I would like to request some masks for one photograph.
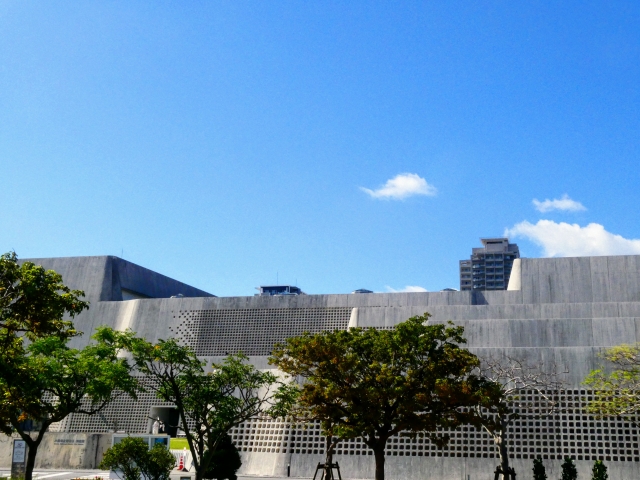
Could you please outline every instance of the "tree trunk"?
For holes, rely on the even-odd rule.
[[[196,464],[195,460],[193,464],[195,472],[195,480],[202,480],[210,463],[207,458],[203,458],[206,456],[210,458],[211,451],[208,455],[203,455]],[[186,462],[186,457],[185,462],[184,469],[188,469]],[[194,458],[194,452],[189,452],[192,454],[192,458]]]
[[[326,436],[326,443],[325,474],[325,480],[333,480],[332,468],[333,448],[332,440],[332,436]]]
[[[502,435],[494,437],[494,440],[497,446],[499,451],[500,464],[503,474],[503,480],[510,480],[511,478],[509,467],[509,458],[507,446],[506,441]]]
[[[14,418],[10,420],[12,425],[20,436],[27,444],[28,448],[27,461],[25,467],[25,473],[24,480],[32,480],[33,472],[38,448],[51,422],[43,422],[35,440],[31,436],[31,435],[21,429],[17,419]]]
[[[385,476],[385,444],[380,445],[373,449],[374,453],[375,461],[375,480],[384,480]]]
[[[38,447],[40,442],[35,442],[27,442],[28,446],[27,463],[26,463],[24,480],[32,480],[32,476],[35,465],[35,461]]]

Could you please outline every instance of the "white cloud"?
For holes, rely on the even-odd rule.
[[[563,222],[558,223],[548,220],[540,220],[535,224],[525,221],[518,223],[511,228],[505,230],[505,236],[526,238],[543,248],[543,255],[547,257],[590,256],[632,254],[640,254],[640,239],[628,239],[616,234],[606,231],[602,225],[595,223],[591,223],[584,227],[577,224],[570,224]]]
[[[395,289],[389,286],[386,286],[386,290],[391,293],[412,292],[428,292],[428,290],[420,286],[407,286],[402,289]]]
[[[397,175],[389,180],[381,187],[375,190],[373,190],[363,187],[359,187],[373,198],[386,199],[393,199],[398,200],[406,198],[410,196],[418,195],[435,196],[438,190],[435,187],[427,183],[425,179],[416,174],[410,173],[405,173]]]
[[[536,210],[544,213],[555,210],[566,211],[583,211],[588,210],[581,203],[572,199],[565,193],[560,199],[555,199],[551,200],[547,199],[540,201],[534,198],[532,202]]]

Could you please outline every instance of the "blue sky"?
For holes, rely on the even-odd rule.
[[[297,284],[309,293],[347,293],[357,288],[385,291],[417,287],[432,290],[458,285],[458,264],[483,237],[509,234],[527,257],[640,253],[640,2],[286,2],[231,2],[46,2],[0,1],[0,250],[30,257],[114,254],[219,295],[253,295],[255,286],[276,282]]]

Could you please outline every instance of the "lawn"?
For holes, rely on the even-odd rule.
[[[189,448],[188,445],[186,438],[171,438],[170,441],[170,449],[173,450],[181,450],[184,448]]]

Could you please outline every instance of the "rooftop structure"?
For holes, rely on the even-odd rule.
[[[463,260],[459,261],[460,277],[460,291],[477,290],[481,291],[488,290],[506,290],[508,286],[514,260],[520,257],[518,245],[509,242],[509,238],[481,238],[482,248],[473,248],[470,260]]]
[[[274,286],[261,286],[256,288],[260,291],[256,296],[263,296],[286,295],[306,295],[301,289],[296,286],[284,285],[276,285]]]

